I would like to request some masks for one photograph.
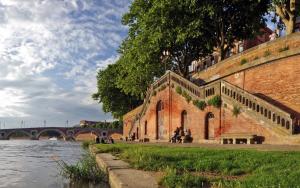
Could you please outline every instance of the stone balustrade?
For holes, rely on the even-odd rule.
[[[294,134],[294,128],[292,115],[284,111],[272,104],[267,102],[264,100],[259,98],[254,95],[225,81],[221,81],[222,94],[222,98],[224,97],[237,104],[244,109],[245,109],[245,113],[249,114],[253,118],[259,121],[261,120],[265,122],[274,126],[280,127],[286,132],[290,134]]]

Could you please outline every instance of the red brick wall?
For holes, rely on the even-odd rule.
[[[222,116],[221,114],[222,120],[222,133],[246,133],[264,137],[264,141],[263,143],[283,144],[282,138],[281,140],[280,138],[280,134],[273,131],[275,130],[270,128],[266,126],[265,126],[263,122],[259,122],[251,118],[244,113],[242,111],[237,117],[233,116],[232,110],[232,106],[228,104],[227,103],[227,107],[222,107]]]
[[[284,109],[294,113],[295,115],[299,116],[300,110],[300,55],[291,57],[279,60],[250,69],[240,72],[230,76],[226,77],[225,80],[254,94]]]
[[[220,110],[213,107],[208,107],[203,111],[199,110],[196,106],[193,105],[192,100],[188,103],[185,98],[180,95],[176,93],[174,88],[168,87],[162,91],[157,93],[157,95],[152,97],[150,104],[146,113],[141,120],[140,124],[142,131],[142,137],[149,138],[152,140],[156,140],[157,133],[156,120],[156,108],[158,101],[162,101],[164,105],[163,114],[164,112],[164,140],[169,140],[176,128],[181,125],[181,114],[184,109],[187,113],[187,119],[186,128],[191,130],[192,137],[196,143],[204,139],[204,134],[205,116],[208,112],[212,112],[214,114],[214,118],[209,120],[209,134],[211,138],[213,138],[219,134],[219,116]],[[145,121],[147,121],[147,135],[144,135],[145,130],[144,129],[145,125]]]
[[[209,132],[210,138],[214,138],[217,140],[221,133],[251,133],[266,137],[265,138],[265,143],[275,143],[279,140],[283,140],[278,138],[281,137],[261,122],[252,119],[243,113],[237,118],[233,116],[229,106],[229,108],[218,109],[208,106],[203,112],[193,105],[192,101],[189,103],[180,95],[176,93],[175,88],[166,87],[163,91],[157,92],[156,96],[152,96],[148,109],[140,122],[140,132],[143,139],[145,137],[155,141],[157,136],[156,117],[156,106],[159,100],[163,101],[164,125],[164,140],[169,140],[176,127],[179,127],[181,123],[181,114],[184,109],[187,113],[187,128],[190,129],[195,142],[201,142],[204,138],[205,117],[208,112],[212,112],[214,114],[214,118],[209,120]],[[249,69],[232,75],[225,78],[225,80],[252,93],[266,98],[275,100],[275,103],[281,104],[298,113],[300,112],[300,56],[293,56]],[[144,135],[145,131],[144,129],[145,121],[147,121],[147,135]],[[220,111],[221,113],[221,121],[220,118]]]

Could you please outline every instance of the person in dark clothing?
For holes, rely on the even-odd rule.
[[[99,144],[100,142],[100,140],[98,136],[97,136],[95,140],[96,144]]]
[[[102,137],[101,140],[101,144],[105,144],[105,141]]]
[[[109,139],[109,140],[111,144],[114,144],[114,140],[111,136]]]

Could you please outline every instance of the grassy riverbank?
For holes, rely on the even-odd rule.
[[[215,187],[296,187],[300,185],[300,152],[267,151],[245,150],[231,150],[213,149],[191,148],[184,148],[148,145],[136,144],[124,144],[121,143],[112,145],[95,145],[96,151],[100,153],[108,152],[118,156],[122,159],[128,162],[135,168],[144,170],[161,172],[163,176],[160,183],[164,186],[169,187],[198,187],[212,185]]]

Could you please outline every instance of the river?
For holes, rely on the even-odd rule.
[[[70,183],[70,180],[64,178],[59,174],[60,170],[58,167],[56,160],[64,160],[65,162],[74,164],[78,161],[84,152],[79,143],[75,142],[41,140],[10,140],[4,141],[0,140],[0,188],[68,188],[81,187],[85,188],[98,187],[86,183],[78,185]]]

